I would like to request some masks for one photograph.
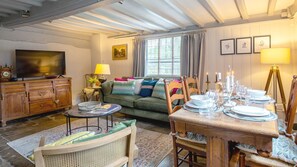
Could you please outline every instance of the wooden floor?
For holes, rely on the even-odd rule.
[[[8,122],[8,126],[0,128],[0,156],[7,161],[9,161],[13,166],[18,167],[34,167],[34,165],[20,155],[7,145],[6,143],[23,137],[32,134],[36,133],[40,131],[52,128],[60,125],[65,124],[65,118],[61,112],[57,112],[52,114],[29,118],[11,122]],[[169,123],[162,122],[142,119],[137,118],[137,127],[162,133],[166,134],[170,134],[170,127]],[[166,167],[173,166],[173,157],[171,152],[159,165],[159,167]],[[125,115],[119,114],[114,115],[116,121]]]

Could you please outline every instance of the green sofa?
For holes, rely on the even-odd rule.
[[[166,100],[158,98],[152,97],[142,97],[138,95],[115,95],[110,93],[112,93],[113,81],[108,81],[102,84],[102,94],[101,99],[106,103],[113,103],[118,104],[122,106],[122,110],[119,112],[129,115],[157,120],[168,122],[169,121],[168,116],[168,112],[167,107]]]

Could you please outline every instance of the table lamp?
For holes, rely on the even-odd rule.
[[[109,64],[97,64],[96,66],[95,73],[93,74],[98,74],[100,75],[99,80],[102,84],[103,83],[107,80],[105,76],[106,75],[110,75],[111,73],[110,74],[110,69]]]
[[[273,78],[273,96],[276,101],[277,101],[277,85],[279,86],[282,102],[285,112],[286,110],[286,101],[283,86],[281,79],[279,67],[276,65],[285,64],[290,64],[290,48],[270,48],[266,49],[262,49],[261,52],[261,64],[272,64],[272,66],[270,70],[266,84],[265,89],[266,93],[268,91],[270,84],[272,76]]]

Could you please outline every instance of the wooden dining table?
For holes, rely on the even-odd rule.
[[[259,150],[267,152],[272,152],[272,139],[279,136],[277,124],[277,121],[261,122],[255,122],[242,120],[230,117],[226,115],[222,112],[218,112],[214,114],[210,115],[206,115],[188,111],[182,108],[169,116],[170,121],[174,121],[176,130],[178,132],[182,135],[186,136],[186,132],[191,132],[201,134],[207,136],[207,144],[206,148],[207,154],[207,166],[212,167],[229,166],[230,155],[229,142],[235,142],[252,145],[256,147],[258,151]],[[266,106],[271,112],[275,112],[275,108],[273,104]]]

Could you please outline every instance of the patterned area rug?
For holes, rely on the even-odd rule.
[[[134,165],[132,166],[139,167],[153,167],[158,165],[162,160],[172,149],[172,141],[170,136],[165,134],[160,133],[144,129],[138,128],[137,131],[136,144],[139,149],[139,153],[138,158],[134,160]],[[28,159],[27,156],[31,154],[34,148],[38,147],[39,141],[43,135],[46,139],[46,144],[51,143],[65,136],[66,126],[64,123],[64,125],[58,126],[54,128],[42,131],[7,143],[8,145],[24,157]],[[85,125],[85,119],[82,119],[71,122],[72,129],[73,128]],[[106,119],[100,119],[100,127],[102,127],[104,133],[106,130]],[[96,125],[97,119],[89,119],[89,125]],[[76,133],[80,131],[84,131],[86,128],[82,128],[71,132]],[[90,131],[96,131],[96,128],[89,128]]]
[[[0,167],[14,167],[12,165],[1,157],[0,158]]]

